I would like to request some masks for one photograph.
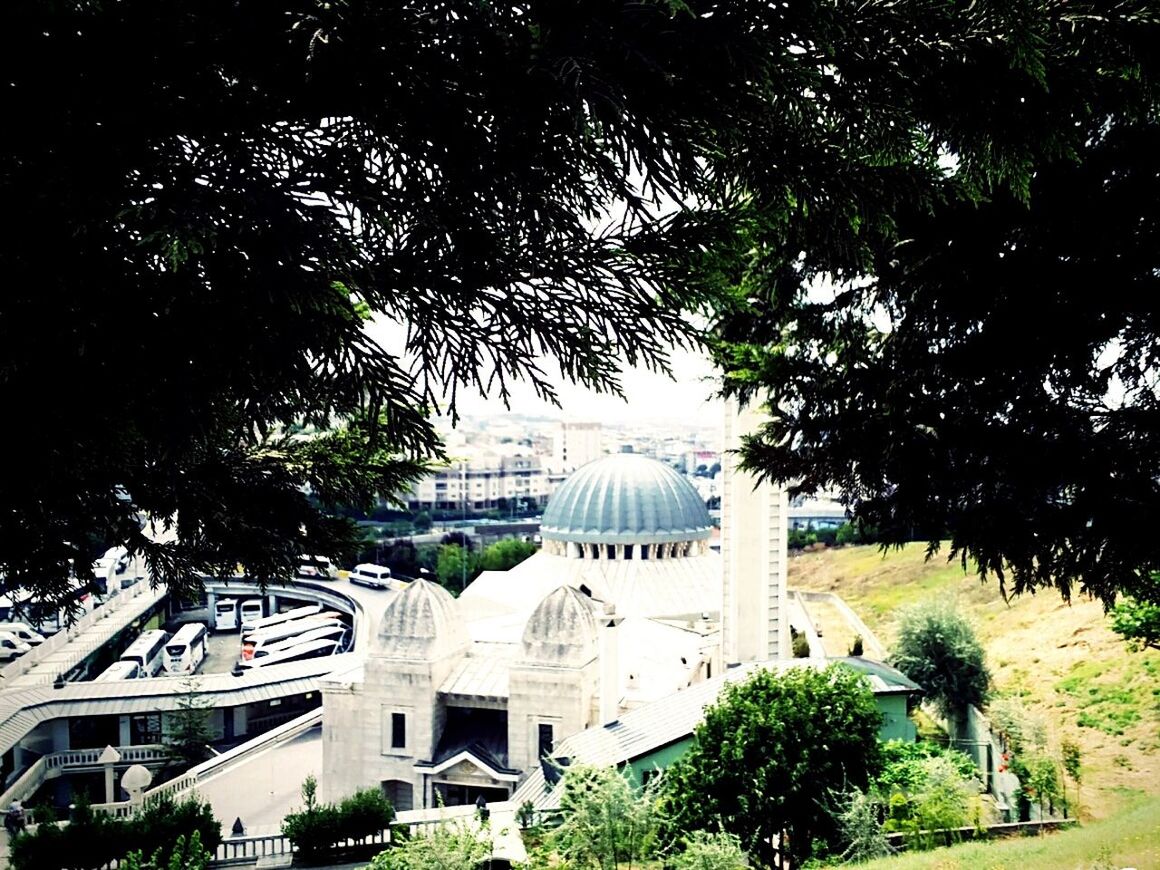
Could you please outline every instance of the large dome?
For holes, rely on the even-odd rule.
[[[710,536],[711,521],[704,503],[694,487],[672,468],[654,459],[635,454],[614,454],[586,464],[573,473],[550,498],[541,523],[541,534],[544,540],[588,544],[662,544],[705,540]]]

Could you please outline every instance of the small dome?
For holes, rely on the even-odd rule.
[[[389,603],[381,619],[376,647],[372,654],[410,659],[435,659],[464,648],[469,642],[468,635],[454,598],[442,587],[427,580],[417,579]]]
[[[522,638],[524,659],[532,662],[560,667],[578,667],[586,664],[597,656],[597,627],[591,600],[571,586],[560,586],[542,600],[527,622]]]
[[[710,536],[711,522],[706,506],[694,487],[676,471],[655,459],[635,454],[614,454],[583,465],[568,478],[551,497],[542,519],[541,534],[545,540],[596,544],[649,544],[705,540]]]

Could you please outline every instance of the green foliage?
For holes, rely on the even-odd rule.
[[[387,828],[394,817],[394,808],[378,789],[363,789],[344,799],[337,805],[319,803],[317,795],[317,779],[309,774],[300,789],[304,807],[300,812],[290,813],[283,819],[282,833],[295,844],[304,860],[313,861],[325,856],[338,842],[348,839],[359,839]]]
[[[182,680],[176,710],[165,717],[165,746],[179,762],[183,771],[209,758],[211,754],[210,744],[215,737],[211,726],[212,702],[201,694],[198,679],[190,677]]]
[[[338,826],[339,839],[360,839],[388,828],[395,815],[393,806],[380,789],[369,788],[357,791],[352,795],[341,800],[338,806]]]
[[[904,609],[900,615],[897,635],[890,663],[920,685],[943,715],[953,717],[964,715],[970,704],[980,708],[986,705],[990,689],[990,676],[984,661],[984,650],[969,622],[950,604],[939,600]]]
[[[822,806],[829,795],[854,787],[866,790],[881,761],[877,736],[881,718],[872,693],[860,675],[838,664],[821,671],[807,667],[789,668],[783,674],[761,669],[744,682],[727,684],[717,702],[706,710],[704,721],[697,727],[691,748],[665,776],[669,831],[724,830],[739,836],[742,846],[759,861],[772,862],[771,843],[786,831],[789,851],[799,862],[814,853],[815,841],[834,839],[837,825]]]
[[[562,791],[559,804],[562,816],[561,824],[551,832],[549,843],[569,867],[604,870],[619,867],[622,861],[631,862],[648,854],[654,846],[660,822],[656,797],[665,777],[652,777],[639,796],[628,774],[609,767],[575,765],[567,768],[557,787]]]
[[[498,571],[509,570],[537,552],[537,547],[534,543],[517,539],[505,539],[488,546],[482,552],[479,566],[480,570],[491,570]]]
[[[1160,649],[1160,602],[1156,601],[1160,593],[1160,581],[1154,573],[1146,586],[1149,597],[1126,597],[1117,602],[1110,612],[1112,629],[1126,640],[1132,649],[1149,648]]]
[[[1082,756],[1080,746],[1073,740],[1064,737],[1060,744],[1062,764],[1067,775],[1079,786],[1082,782]]]
[[[1041,817],[1045,817],[1052,813],[1056,804],[1062,800],[1063,794],[1058,760],[1046,754],[1034,753],[1024,756],[1022,769],[1018,773],[1021,783],[1022,790],[1027,799],[1039,805]]]
[[[200,831],[194,831],[187,841],[185,835],[179,835],[168,858],[160,847],[154,851],[149,859],[145,859],[141,850],[130,852],[117,867],[127,870],[205,870],[213,856],[202,846]]]
[[[881,770],[874,779],[874,786],[881,792],[888,795],[898,791],[908,793],[920,791],[926,787],[930,769],[926,762],[932,759],[943,759],[956,770],[960,779],[969,780],[976,776],[976,768],[972,759],[964,753],[928,741],[914,742],[891,740],[881,745],[882,761]]]
[[[24,219],[0,241],[0,265],[10,290],[0,303],[0,400],[40,423],[12,431],[0,515],[0,575],[48,596],[64,594],[70,558],[79,568],[92,560],[84,541],[113,539],[144,555],[155,578],[177,592],[198,586],[197,571],[227,572],[239,563],[260,580],[287,578],[304,551],[346,561],[359,544],[350,523],[326,516],[327,505],[370,511],[376,499],[402,490],[440,450],[428,413],[437,406],[453,415],[465,389],[508,398],[511,384],[527,380],[541,398],[556,398],[543,357],[553,358],[569,379],[598,390],[618,391],[618,360],[664,370],[670,346],[696,341],[699,313],[720,297],[729,257],[712,245],[735,234],[723,190],[707,158],[733,152],[718,141],[769,115],[746,83],[766,81],[788,57],[772,35],[782,14],[757,7],[709,18],[662,3],[537,9],[458,1],[434,10],[412,4],[270,3],[245,11],[232,4],[42,3],[20,1],[3,60],[3,114],[37,130],[36,142],[7,138],[0,153],[3,200],[25,203]],[[157,544],[137,528],[139,514],[175,522],[176,540]],[[616,203],[626,206],[594,233],[592,219]],[[653,207],[659,197],[691,205],[674,213]]]
[[[878,795],[864,793],[855,789],[846,794],[836,815],[840,843],[843,848],[841,855],[843,861],[858,863],[889,855],[894,851],[889,844],[882,820],[887,811]]]
[[[486,825],[479,829],[466,822],[456,821],[427,826],[413,837],[401,838],[397,844],[374,857],[369,866],[371,870],[461,870],[475,870],[491,856],[490,828]]]
[[[438,582],[446,588],[457,593],[466,587],[480,572],[480,559],[479,555],[456,544],[447,544],[439,548],[435,572]]]
[[[927,836],[935,832],[951,831],[968,825],[972,817],[973,802],[977,797],[979,786],[973,777],[964,778],[961,768],[950,758],[943,756],[934,756],[923,761],[924,775],[922,785],[910,795],[910,829],[928,847],[940,841]]]
[[[737,837],[727,832],[694,831],[682,840],[682,850],[673,855],[667,864],[675,870],[735,870],[749,866],[748,858]]]
[[[53,870],[57,868],[97,868],[115,860],[125,859],[131,848],[138,854],[131,860],[145,861],[141,856],[150,855],[149,860],[141,866],[153,870],[200,870],[200,856],[206,852],[212,853],[221,841],[220,824],[214,817],[211,807],[194,796],[176,804],[171,798],[164,797],[150,802],[132,819],[119,821],[100,813],[94,813],[86,802],[77,804],[70,825],[62,827],[51,821],[40,822],[35,833],[22,834],[12,845],[11,862],[14,870]],[[48,814],[42,813],[37,817],[48,819]]]
[[[791,645],[793,657],[798,658],[808,658],[810,654],[810,647],[808,637],[791,626]]]
[[[726,390],[777,409],[769,424],[743,446],[746,467],[791,483],[791,495],[833,489],[843,492],[856,516],[878,528],[884,544],[951,538],[951,556],[968,558],[1009,592],[1041,587],[1090,591],[1110,605],[1120,591],[1132,593],[1160,567],[1160,540],[1142,540],[1132,518],[1155,515],[1160,429],[1143,423],[1156,409],[1152,379],[1160,345],[1155,322],[1139,317],[1135,301],[1158,287],[1156,223],[1160,199],[1158,92],[1151,53],[1159,26],[1148,2],[894,5],[844,9],[847,29],[822,49],[819,69],[844,70],[835,93],[842,121],[818,134],[837,151],[831,178],[819,185],[795,162],[796,181],[766,150],[745,159],[756,216],[748,270],[738,276],[738,305],[717,323]],[[865,16],[894,27],[881,48],[856,53],[850,45]],[[861,57],[869,82],[845,74],[847,53]],[[883,129],[867,131],[860,114],[883,110]],[[791,28],[790,45],[819,45]],[[801,154],[801,142],[788,143],[775,153]]]

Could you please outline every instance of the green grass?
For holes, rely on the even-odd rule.
[[[907,853],[857,866],[863,870],[1028,870],[1037,868],[1099,870],[1127,867],[1140,868],[1160,868],[1160,798],[1155,797],[1137,802],[1129,809],[1113,818],[1052,834],[965,844],[919,853]]]

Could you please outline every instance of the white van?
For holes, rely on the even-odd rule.
[[[391,570],[387,567],[369,563],[364,563],[355,566],[349,576],[349,582],[377,589],[386,589],[391,588]]]
[[[0,632],[10,633],[31,646],[37,646],[45,641],[45,637],[23,622],[2,622],[0,625]]]
[[[16,635],[6,632],[0,632],[0,660],[9,661],[31,650],[31,646],[19,639]]]
[[[259,598],[252,598],[241,602],[239,609],[239,623],[242,631],[252,630],[255,624],[264,618],[263,600]]]

